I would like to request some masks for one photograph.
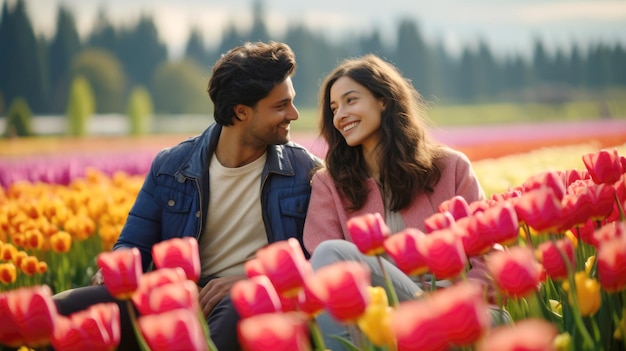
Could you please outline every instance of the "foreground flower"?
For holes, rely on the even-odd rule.
[[[121,336],[120,323],[120,313],[118,305],[114,303],[104,303],[94,305],[85,310],[77,312],[67,317],[59,316],[52,340],[52,345],[56,350],[73,351],[80,351],[84,350],[95,351],[106,351],[115,350],[119,344]]]
[[[566,279],[568,275],[568,266],[571,269],[575,268],[574,244],[567,238],[556,241],[546,241],[538,246],[537,250],[539,258],[548,276],[555,280],[562,279]]]
[[[311,279],[310,287],[313,292],[324,304],[326,309],[331,316],[337,320],[343,322],[355,322],[365,311],[370,302],[370,298],[368,287],[371,286],[371,275],[369,269],[363,264],[359,262],[348,261],[344,261],[320,268]]]
[[[405,229],[387,238],[384,244],[385,250],[390,257],[399,269],[409,276],[416,276],[424,273],[428,271],[428,267],[425,258],[420,252],[418,246],[418,242],[424,238],[425,234],[419,230],[414,228],[405,228]]]
[[[237,281],[232,287],[230,293],[232,302],[237,311],[242,318],[247,318],[264,313],[272,313],[281,311],[281,301],[275,289],[267,276],[259,275],[246,280]]]
[[[364,315],[359,318],[357,322],[358,327],[373,344],[377,346],[384,346],[393,347],[395,340],[391,332],[391,312],[394,310],[389,305],[386,293],[383,287],[368,287],[371,299],[371,303],[367,307]]]
[[[197,240],[192,237],[184,237],[182,238],[173,238],[158,243],[153,246],[152,251],[154,263],[157,268],[167,268],[180,267],[185,271],[187,278],[192,281],[197,282],[200,275],[201,267]]]
[[[309,261],[306,258],[298,240],[294,238],[275,242],[257,251],[257,257],[263,266],[263,270],[272,283],[279,294],[288,297],[296,297],[302,288],[304,280],[313,274],[313,271]]]
[[[563,283],[563,288],[568,294],[568,299],[570,304],[577,304],[582,316],[587,316],[595,314],[599,309],[601,305],[601,298],[600,285],[597,280],[589,277],[587,273],[583,271],[575,272],[574,279],[576,294],[576,300],[575,300],[568,281]]]
[[[595,153],[589,153],[582,156],[582,159],[591,177],[596,184],[613,184],[620,178],[623,171],[617,149],[610,150],[603,149]]]
[[[139,284],[139,280],[142,273],[142,267],[140,251],[136,248],[123,248],[113,251],[100,253],[97,258],[97,263],[101,270],[105,285],[110,294],[115,297],[122,300],[130,298],[137,288]]]
[[[520,350],[529,351],[555,351],[554,342],[558,332],[554,325],[544,320],[538,319],[527,319],[516,322],[515,324],[495,328],[486,338],[479,342],[477,349],[479,351],[516,351]]]
[[[306,315],[298,312],[290,312],[286,313],[267,313],[240,320],[238,327],[238,332],[239,338],[244,351],[308,351],[312,349],[309,337]]]
[[[197,285],[190,280],[183,280],[185,281],[175,282],[158,286],[151,290],[146,299],[141,299],[141,303],[135,305],[142,315],[157,314],[177,309],[188,309],[191,311],[199,311],[199,293]]]
[[[603,288],[609,292],[616,292],[626,290],[626,222],[615,223],[597,231],[606,235],[605,240],[600,241],[596,257],[597,261],[597,266],[598,278]]]
[[[467,265],[467,257],[464,250],[463,244],[451,229],[445,229],[433,232],[425,236],[421,241],[418,247],[421,254],[425,257],[429,270],[434,274],[437,279],[450,279],[459,276],[465,269]]]
[[[401,302],[392,313],[391,318],[391,329],[397,343],[398,351],[440,351],[449,349],[449,344],[445,330],[447,321],[443,321],[439,316],[438,311],[433,307],[432,302],[426,299]]]
[[[380,213],[375,213],[371,214],[367,214],[351,218],[346,223],[347,227],[353,242],[363,254],[372,256],[384,253],[384,241],[391,234]]]
[[[497,251],[487,257],[487,266],[498,288],[507,295],[513,297],[524,297],[536,291],[537,291],[541,273],[541,266],[536,260],[532,251],[523,247],[516,246],[506,251]]]
[[[150,306],[150,299],[152,292],[159,288],[161,286],[173,283],[182,284],[186,279],[186,275],[182,268],[162,268],[143,274],[140,278],[138,287],[132,297],[132,301],[135,306]]]
[[[142,316],[138,318],[139,327],[148,345],[152,351],[167,350],[185,350],[204,351],[209,349],[203,329],[198,318],[198,314],[187,309],[177,309],[158,314]]]
[[[52,300],[52,291],[47,285],[38,285],[30,287],[24,287],[6,292],[0,294],[0,316],[3,326],[0,335],[0,344],[15,346],[26,345],[33,348],[48,345],[52,336],[58,315],[55,304]]]

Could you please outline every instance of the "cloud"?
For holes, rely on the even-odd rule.
[[[563,22],[578,21],[582,20],[589,21],[609,21],[626,20],[626,1],[573,1],[571,2],[563,2],[549,3],[526,5],[518,11],[519,18],[524,21],[530,23]]]

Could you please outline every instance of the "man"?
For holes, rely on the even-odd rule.
[[[125,225],[114,248],[137,247],[141,252],[144,272],[152,266],[151,249],[154,244],[172,237],[192,236],[198,239],[202,269],[200,281],[200,304],[207,319],[213,340],[219,350],[239,350],[236,327],[239,318],[230,300],[229,291],[234,282],[245,278],[244,263],[255,255],[256,250],[272,242],[294,237],[302,241],[302,232],[310,194],[310,176],[321,161],[302,147],[289,141],[290,123],[300,116],[293,103],[295,94],[291,78],[295,72],[296,65],[294,53],[287,44],[256,42],[236,47],[221,57],[214,66],[207,90],[214,104],[214,123],[201,134],[160,152],[155,158]],[[91,304],[112,299],[104,289],[102,275],[96,274],[92,282],[97,285],[59,294],[55,298],[61,314],[70,314]],[[132,348],[135,341],[126,317],[122,321],[123,335],[120,349]]]

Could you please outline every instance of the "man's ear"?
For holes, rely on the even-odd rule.
[[[242,121],[246,120],[249,116],[251,111],[250,107],[243,104],[239,104],[234,107],[234,112],[236,117],[241,121]]]

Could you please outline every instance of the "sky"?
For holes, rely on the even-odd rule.
[[[583,49],[597,43],[626,45],[626,0],[600,0],[578,1],[556,0],[328,0],[264,0],[265,20],[269,33],[277,39],[281,39],[287,28],[296,24],[302,24],[328,39],[339,42],[357,34],[370,33],[377,29],[385,40],[395,42],[396,23],[403,18],[415,19],[428,42],[442,42],[450,54],[458,54],[462,48],[476,44],[481,40],[486,41],[496,55],[531,54],[534,40],[539,38],[550,52],[569,48],[575,43]],[[173,58],[182,53],[191,28],[195,26],[202,31],[208,47],[214,47],[219,41],[225,27],[231,23],[243,30],[250,28],[252,0],[24,0],[36,33],[49,37],[54,34],[57,7],[61,3],[66,5],[75,16],[79,33],[83,38],[89,33],[99,12],[103,11],[114,25],[127,26],[133,24],[142,13],[152,15],[161,37]],[[17,0],[0,0],[13,5]]]

